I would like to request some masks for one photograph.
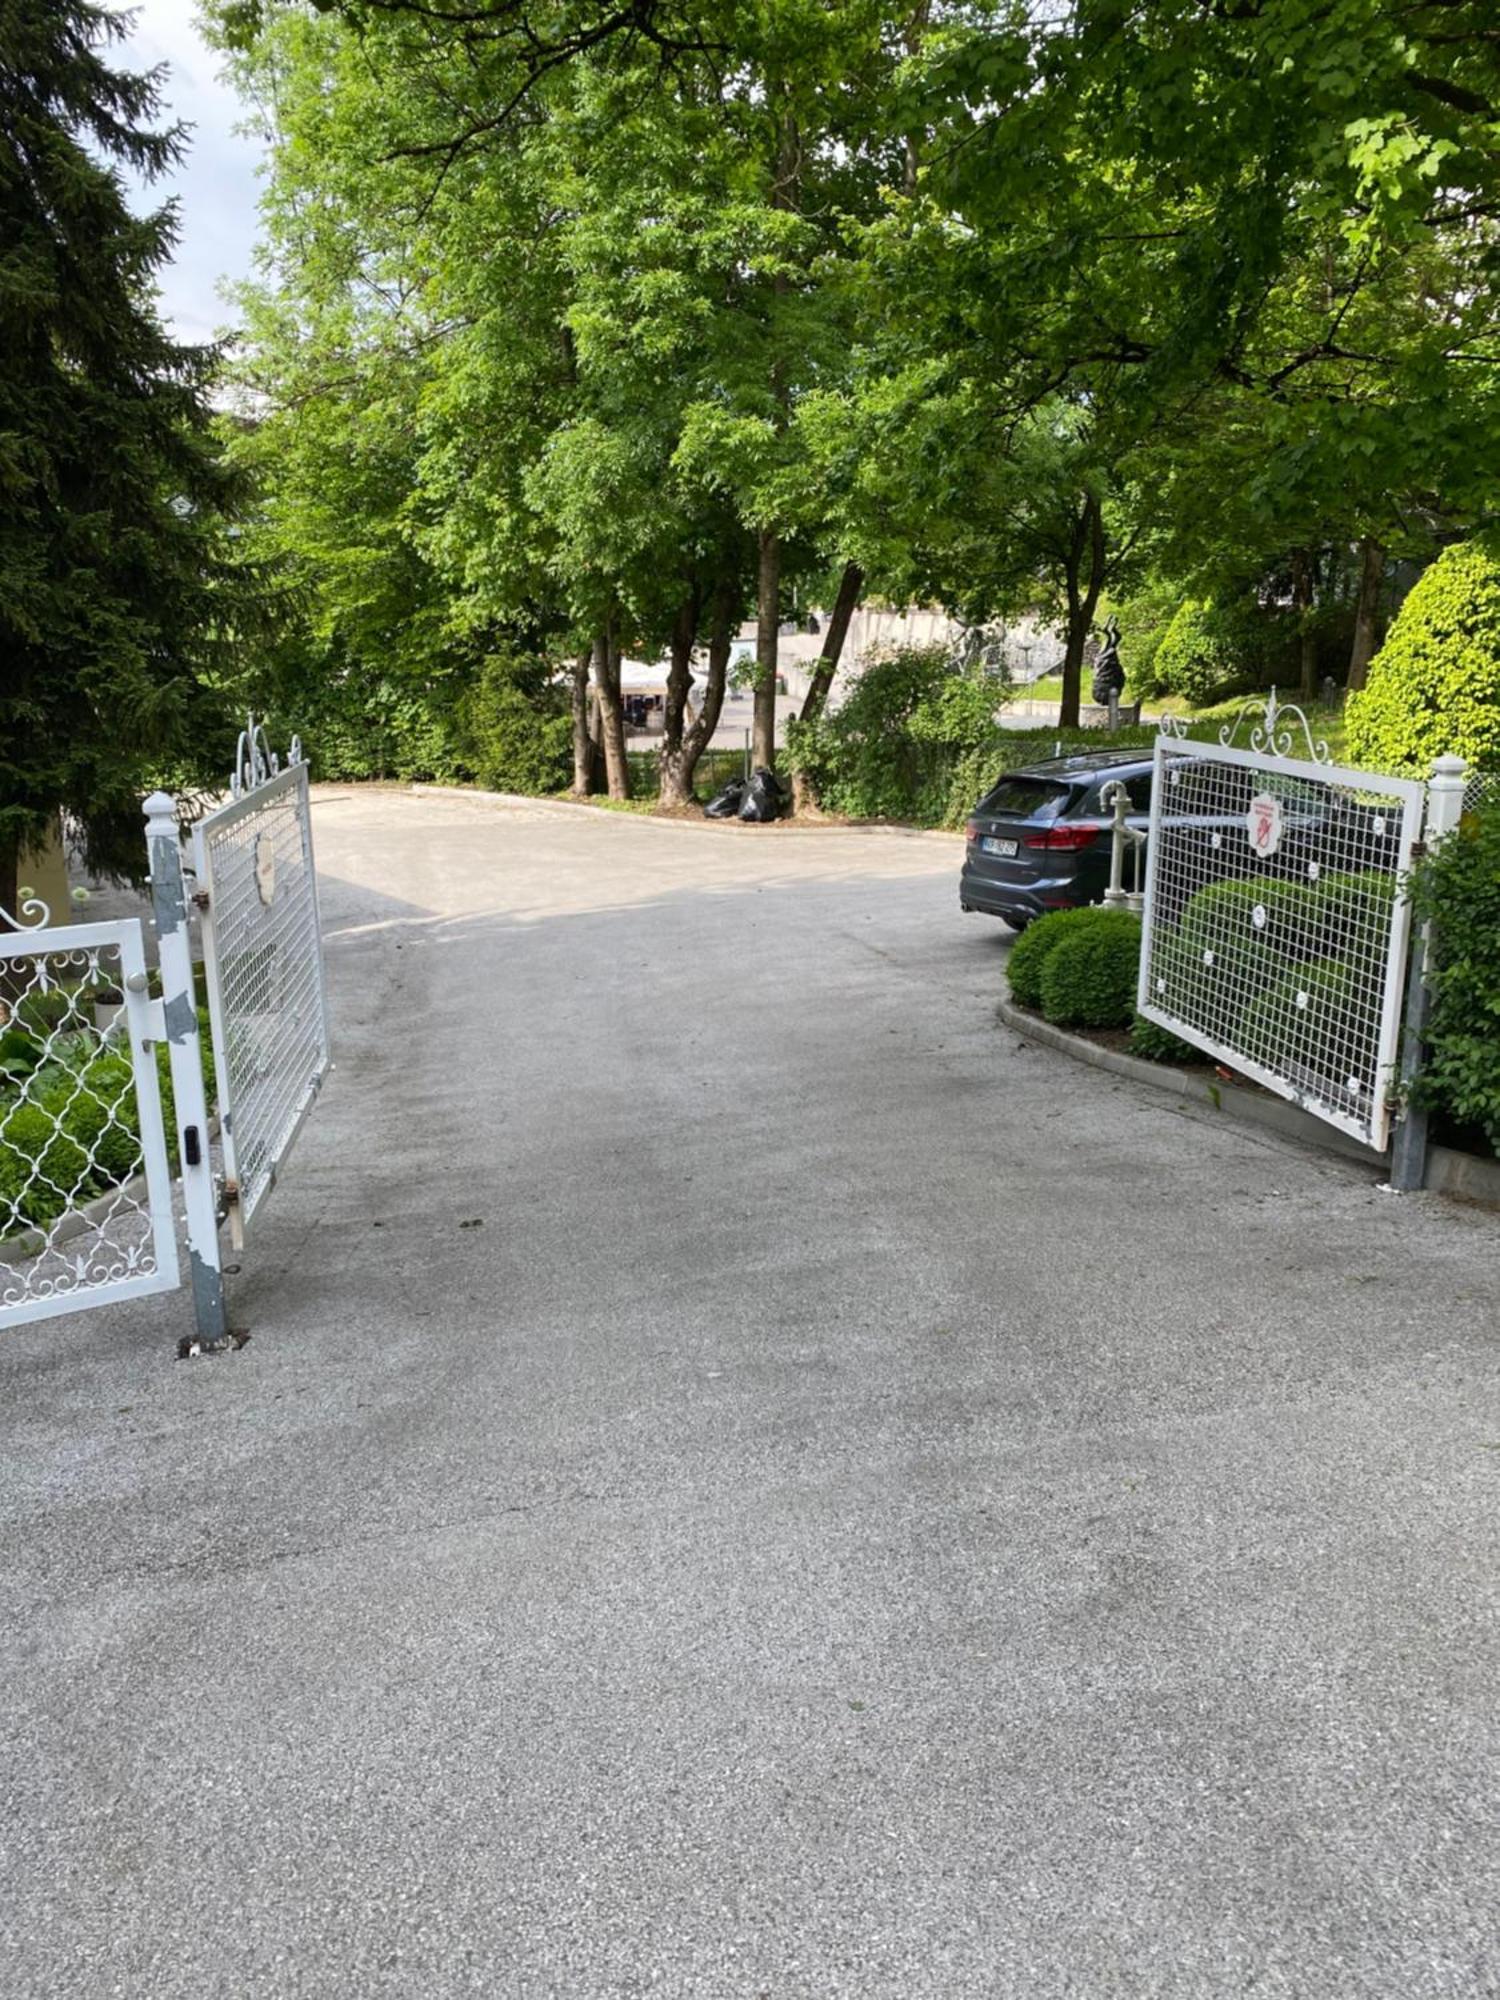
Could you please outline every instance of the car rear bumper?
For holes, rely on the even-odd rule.
[[[1075,872],[1064,877],[1036,878],[1020,882],[999,880],[993,866],[982,868],[966,859],[961,872],[959,896],[961,907],[1005,918],[1015,915],[1029,920],[1057,909],[1074,907],[1095,900],[1089,884],[1079,880]]]
[[[972,881],[961,879],[959,899],[961,908],[1006,919],[1013,917],[1028,919],[1044,913],[1042,907],[1032,898],[1017,890],[1001,888],[997,885],[980,880]]]

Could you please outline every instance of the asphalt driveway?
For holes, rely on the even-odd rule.
[[[956,846],[903,835],[713,828],[375,791],[326,793],[315,809],[340,1066],[231,1288],[253,1340],[240,1354],[177,1364],[186,1297],[19,1329],[0,1338],[0,1991],[7,1995],[830,1996],[1463,1995],[1500,1991],[1500,1730],[1496,1724],[1500,1222],[1476,1208],[1379,1192],[1373,1175],[1078,1068],[996,1027],[1002,931],[956,910]]]

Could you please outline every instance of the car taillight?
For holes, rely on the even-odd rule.
[[[980,838],[980,829],[978,821],[970,818],[966,823],[965,832],[968,843],[972,844]]]
[[[1024,836],[1024,843],[1029,848],[1056,851],[1077,851],[1090,846],[1101,833],[1107,830],[1107,823],[1102,821],[1073,821],[1059,824],[1042,831]]]

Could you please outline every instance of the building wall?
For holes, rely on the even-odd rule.
[[[47,840],[36,847],[22,851],[18,872],[18,886],[29,890],[47,904],[54,924],[65,924],[71,919],[69,882],[60,819],[55,817]]]

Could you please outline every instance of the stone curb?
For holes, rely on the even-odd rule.
[[[1031,1041],[1130,1081],[1248,1122],[1378,1172],[1388,1167],[1388,1155],[1377,1154],[1291,1103],[1232,1084],[1191,1075],[1171,1065],[1153,1063],[1102,1046],[1032,1016],[1006,995],[997,1005],[1000,1021]],[[1431,1147],[1426,1192],[1441,1193],[1500,1207],[1500,1164],[1442,1146]]]
[[[403,787],[409,794],[473,800],[485,803],[565,814],[589,813],[616,821],[626,820],[693,833],[738,833],[738,823],[683,816],[625,813],[584,800],[509,794],[475,787],[412,782]],[[833,833],[938,841],[952,844],[963,839],[962,831],[865,822],[845,822],[828,819],[803,821],[784,820],[770,823],[773,831],[782,837]]]

